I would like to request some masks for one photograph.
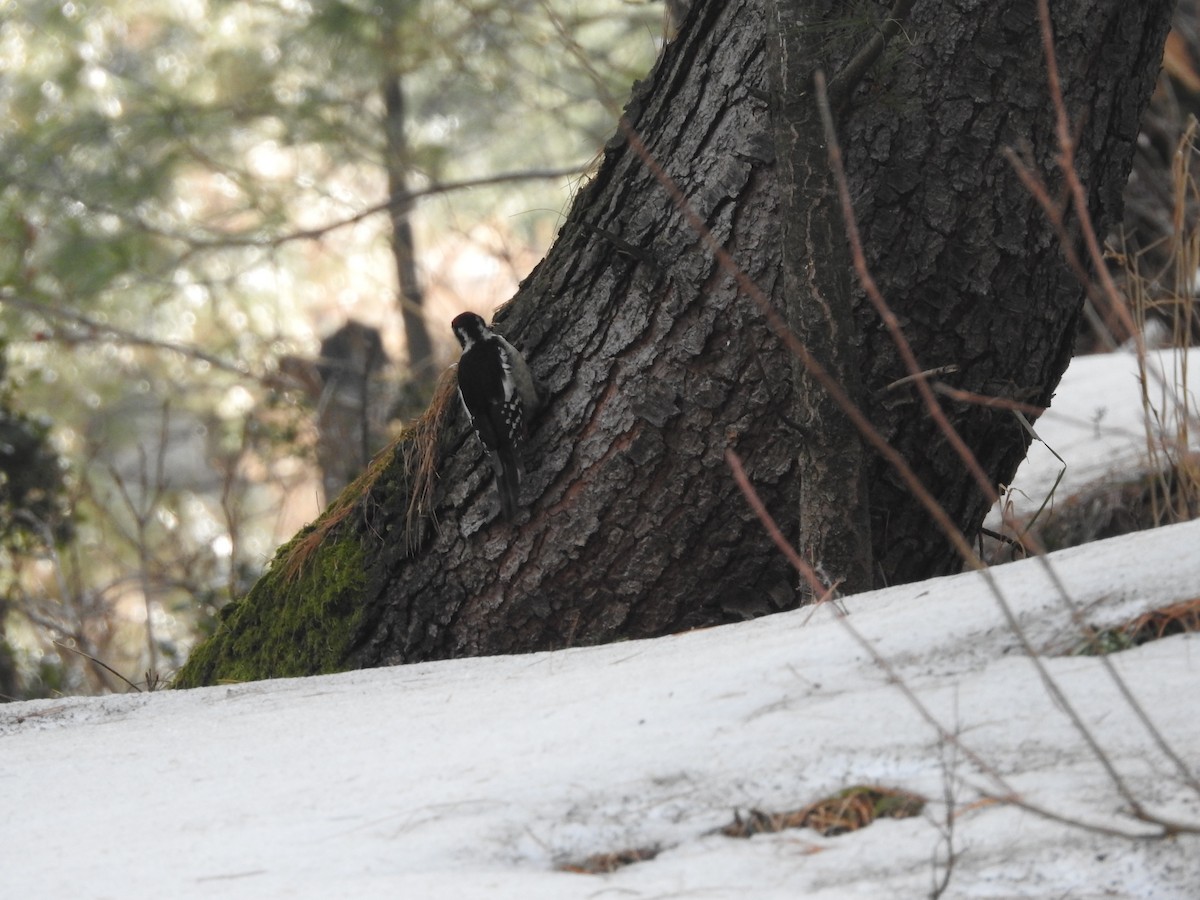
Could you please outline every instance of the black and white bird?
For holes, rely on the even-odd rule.
[[[460,399],[493,467],[504,518],[511,522],[518,506],[520,482],[523,474],[522,447],[530,421],[540,407],[540,392],[524,358],[513,345],[487,327],[483,319],[473,312],[459,314],[452,322],[452,329],[462,348],[457,374]]]

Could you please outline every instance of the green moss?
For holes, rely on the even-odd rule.
[[[279,549],[269,571],[261,577],[244,599],[221,610],[214,635],[196,648],[173,682],[173,687],[186,688],[220,683],[327,674],[351,668],[350,654],[366,626],[369,555],[378,556],[381,545],[362,536],[364,532],[376,533],[368,523],[386,497],[388,504],[406,510],[413,481],[408,470],[423,463],[431,467],[415,481],[431,485],[435,444],[421,447],[441,435],[440,419],[456,388],[450,374],[439,383],[438,393],[425,415],[371,462],[367,469],[335,499],[319,519]]]
[[[303,532],[280,551],[271,569],[259,580],[244,599],[222,612],[221,621],[214,635],[194,650],[173,685],[182,688],[222,683],[323,674],[340,671],[359,629],[364,609],[365,561],[360,537],[350,528],[334,529],[321,541],[298,575],[288,579],[284,562],[296,543],[311,532]]]
[[[856,786],[840,792],[837,796],[842,799],[861,797],[872,803],[873,818],[904,818],[916,816],[923,810],[925,801],[917,795],[899,790],[892,790],[866,786]]]
[[[1119,628],[1101,630],[1091,633],[1070,651],[1070,655],[1091,656],[1105,655],[1131,649],[1135,644],[1133,637],[1125,631]]]

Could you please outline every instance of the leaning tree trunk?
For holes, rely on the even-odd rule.
[[[662,634],[788,608],[799,602],[795,575],[773,546],[730,477],[723,454],[733,448],[790,541],[799,542],[799,442],[823,439],[794,420],[793,362],[715,246],[782,311],[785,307],[779,193],[763,0],[699,1],[649,79],[637,88],[597,174],[577,199],[557,242],[498,320],[498,328],[525,351],[550,400],[528,443],[527,514],[511,525],[501,520],[489,467],[455,403],[449,402],[376,463],[316,525],[299,535],[181,674],[182,685],[477,654],[515,652]],[[1053,125],[1034,4],[1026,0],[969,4],[956,0],[924,0],[839,112],[839,130],[870,264],[924,367],[956,366],[946,380],[964,390],[1046,405],[1069,357],[1082,291],[1069,275],[1047,218],[1019,183],[1003,151],[1018,147],[1055,183]],[[1166,0],[1082,0],[1054,4],[1063,88],[1079,128],[1078,163],[1098,226],[1115,220],[1142,109],[1150,93],[1172,4]],[[967,534],[979,529],[986,502],[909,386],[888,388],[907,373],[877,315],[857,290],[850,295],[865,411]],[[883,460],[868,458],[871,536],[877,584],[915,580],[957,569],[958,556]],[[1009,480],[1028,440],[1011,414],[949,403],[946,411],[996,484]],[[830,26],[824,61],[836,67],[876,32],[859,18]],[[436,482],[420,481],[421,458],[434,463]]]

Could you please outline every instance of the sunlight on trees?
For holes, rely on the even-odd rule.
[[[618,0],[440,0],[388,4],[137,0],[103,2],[0,2],[0,300],[7,367],[4,389],[15,415],[45,418],[50,448],[60,456],[70,536],[33,505],[25,510],[37,521],[20,543],[5,545],[0,644],[11,645],[17,677],[0,691],[22,695],[119,689],[171,673],[226,600],[245,591],[278,541],[316,514],[320,489],[314,466],[314,411],[281,360],[316,355],[320,341],[351,318],[379,329],[392,362],[405,358],[390,240],[381,83],[387,72],[402,74],[407,101],[405,178],[430,329],[449,355],[441,324],[464,305],[484,311],[505,299],[547,246],[572,188],[613,128],[612,107],[648,69],[662,42],[662,6]],[[454,184],[499,176],[496,183],[455,191]]]

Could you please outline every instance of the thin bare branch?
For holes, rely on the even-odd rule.
[[[102,668],[122,681],[138,693],[142,692],[141,688],[122,674],[101,660],[77,648],[60,641],[54,639],[53,643],[60,648],[79,655],[87,659],[96,665]]]
[[[889,41],[901,31],[903,23],[915,4],[915,0],[895,0],[893,7],[881,22],[873,35],[867,42],[832,80],[829,87],[829,93],[833,108],[838,111],[844,106],[852,92],[883,52]]]
[[[735,280],[741,290],[756,306],[770,329],[791,353],[798,358],[815,380],[820,383],[873,448],[893,467],[913,495],[970,567],[981,570],[986,565],[974,551],[961,531],[897,450],[890,445],[847,394],[840,384],[814,359],[805,346],[788,327],[765,293],[741,268],[726,249],[717,241],[675,182],[654,158],[632,125],[622,117],[620,127],[630,146],[664,189],[676,207],[725,273]]]
[[[277,248],[291,242],[320,239],[333,232],[359,223],[381,213],[403,209],[421,198],[448,194],[459,191],[524,181],[549,180],[576,177],[587,171],[590,162],[556,168],[536,169],[500,173],[455,181],[434,183],[424,188],[406,190],[395,194],[352,215],[316,226],[267,237],[232,237],[189,242],[195,247],[201,249],[240,247]]]
[[[927,371],[919,363],[897,317],[883,297],[867,264],[854,210],[823,74],[818,71],[814,76],[817,98],[827,141],[830,165],[837,185],[854,267],[864,291],[886,327],[931,417],[964,464],[989,503],[994,504],[998,499],[996,488],[976,457],[947,418],[929,383]]]
[[[1044,407],[1029,404],[1003,397],[981,394],[953,387],[942,382],[931,382],[931,389],[936,393],[958,402],[980,406],[986,408],[1004,409],[1039,418],[1045,411]]]
[[[242,364],[233,362],[206,351],[195,345],[151,338],[123,328],[102,322],[85,314],[18,298],[10,289],[0,289],[0,305],[36,315],[54,321],[63,322],[82,330],[74,331],[56,331],[51,338],[66,344],[113,343],[173,353],[245,379],[257,382],[268,388],[285,389],[296,387],[287,376],[276,373],[258,374]]]
[[[821,598],[818,602],[828,599],[835,587],[826,584],[814,568],[803,559],[783,534],[750,481],[739,456],[732,448],[726,448],[725,457],[735,480],[747,501],[772,540],[792,565],[808,584],[813,597]]]
[[[1099,240],[1091,222],[1086,191],[1077,174],[1075,162],[1075,139],[1063,97],[1048,0],[1038,0],[1038,13],[1047,73],[1047,83],[1055,113],[1056,135],[1059,148],[1059,166],[1065,176],[1073,207],[1080,223],[1082,235],[1092,265],[1110,309],[1128,330],[1136,345],[1139,358],[1144,358],[1146,350],[1143,336],[1137,328],[1105,263]]]

